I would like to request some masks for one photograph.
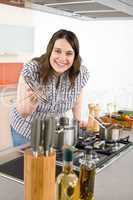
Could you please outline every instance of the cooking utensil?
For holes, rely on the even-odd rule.
[[[74,120],[76,119],[72,119],[65,117],[58,119],[57,125],[58,124],[56,131],[54,134],[54,144],[55,148],[59,149],[63,149],[61,148],[65,145],[68,145],[75,146],[77,142],[78,138],[78,125],[79,127],[78,121]]]
[[[108,135],[107,139],[110,141],[118,141],[120,138],[121,127],[116,124],[111,125],[107,130],[108,130]]]
[[[121,127],[116,124],[111,124],[113,125],[107,125],[109,126],[105,129],[104,130],[101,126],[100,129],[100,133],[99,131],[100,137],[100,139],[103,140],[110,141],[114,141],[114,142],[119,140],[120,138]]]
[[[99,133],[100,137],[101,140],[114,141],[115,141],[119,140],[120,136],[120,132],[121,128],[120,126],[116,124],[106,123],[102,123],[102,121],[100,119],[96,118],[91,115],[89,116],[98,123],[100,127]]]
[[[32,89],[30,90],[33,90],[34,94],[44,103],[48,102],[46,94],[46,92],[43,86],[39,85],[40,84],[36,81],[33,81],[31,77],[29,76],[25,76],[27,77],[23,77],[28,86]]]
[[[106,128],[101,121],[101,120],[95,117],[90,114],[89,113],[90,118],[91,118],[99,124],[99,126],[103,128],[103,129],[107,129]]]

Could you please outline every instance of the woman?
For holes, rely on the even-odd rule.
[[[25,64],[23,68],[19,79],[17,93],[17,101],[11,112],[11,129],[13,138],[13,142],[14,146],[20,145],[27,142],[30,138],[31,132],[31,123],[34,118],[38,118],[44,119],[48,116],[52,115],[57,116],[63,116],[68,110],[72,109],[75,118],[80,121],[81,107],[83,92],[83,88],[86,84],[88,80],[88,73],[87,68],[81,65],[81,59],[79,53],[79,44],[78,40],[76,36],[73,32],[66,30],[59,30],[54,34],[50,40],[46,50],[46,53],[37,58],[32,59],[29,63]],[[30,85],[27,80],[32,80],[32,84],[34,83],[43,91],[45,91],[46,98],[47,100],[43,102],[35,92],[31,89]]]

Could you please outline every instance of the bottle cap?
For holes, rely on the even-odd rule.
[[[73,153],[71,149],[69,148],[65,148],[64,151],[63,157],[65,158],[63,158],[64,160],[65,161],[69,162],[73,160]]]

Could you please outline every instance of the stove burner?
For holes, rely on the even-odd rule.
[[[109,163],[115,158],[121,155],[121,151],[122,152],[133,146],[133,143],[129,141],[129,135],[128,137],[119,139],[116,143],[107,141],[106,142],[101,140],[95,135],[90,134],[90,135],[85,131],[85,133],[81,134],[85,136],[84,137],[80,137],[78,143],[74,149],[74,157],[73,161],[74,167],[76,173],[79,174],[79,172],[80,160],[83,158],[84,154],[84,148],[86,145],[90,145],[93,147],[92,156],[96,164],[97,170],[97,171],[102,169]],[[10,161],[3,164],[1,162],[0,167],[0,172],[8,175],[12,177],[16,177],[18,179],[23,180],[23,170],[24,160],[23,156],[20,157]],[[56,165],[57,163],[56,170],[56,175],[57,175],[62,171],[63,159],[62,151],[57,150],[56,153]],[[87,136],[85,135],[86,133],[87,135]]]
[[[129,141],[129,136],[122,138],[117,141],[106,141],[100,140],[99,136],[95,134],[90,133],[82,130],[79,135],[79,140],[76,146],[77,152],[76,150],[74,154],[74,158],[73,162],[75,167],[76,167],[77,171],[79,170],[80,162],[81,159],[83,158],[86,145],[87,146],[92,146],[93,148],[92,153],[92,157],[96,163],[96,167],[98,168],[102,168],[103,166],[104,165],[112,159],[119,155],[122,152],[129,148],[131,145],[132,147],[132,142]],[[61,153],[57,153],[57,160],[61,165],[62,159],[62,153],[60,152]]]
[[[100,159],[100,158],[97,152],[95,151],[93,151],[92,154],[92,159],[97,163]]]

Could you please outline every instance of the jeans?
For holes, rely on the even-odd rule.
[[[29,141],[21,135],[17,133],[15,129],[12,127],[11,126],[11,130],[13,145],[14,147],[24,144],[28,143]]]

